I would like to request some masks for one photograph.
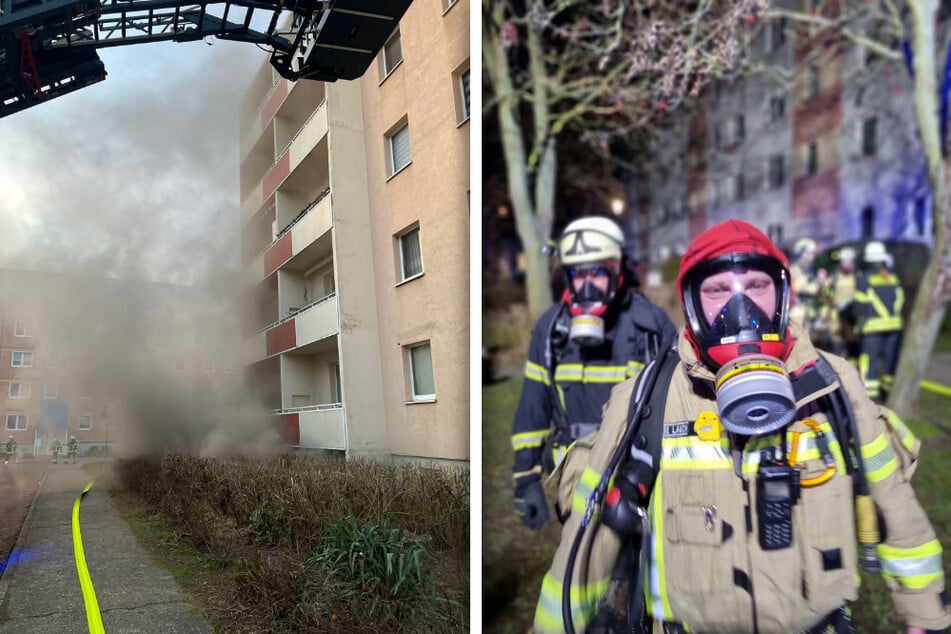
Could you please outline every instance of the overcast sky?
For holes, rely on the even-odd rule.
[[[205,43],[147,43],[100,50],[108,75],[104,81],[0,119],[0,267],[80,272],[178,283],[193,283],[219,271],[223,262],[237,266],[239,114],[240,101],[254,73],[267,58],[267,53],[252,44],[214,40],[212,46]]]

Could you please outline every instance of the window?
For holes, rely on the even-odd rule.
[[[735,176],[734,181],[734,199],[738,201],[744,199],[746,194],[746,186],[744,174],[740,173]]]
[[[409,133],[408,128],[408,124],[404,124],[387,137],[387,143],[390,160],[390,176],[395,174],[410,164],[411,159]]]
[[[417,227],[399,236],[400,266],[401,264],[401,281],[404,281],[423,273],[420,243],[419,238],[419,228]]]
[[[877,148],[877,120],[874,116],[865,120],[862,127],[862,152],[863,156],[874,156]]]
[[[866,239],[874,237],[875,217],[875,210],[872,206],[868,206],[862,209],[860,220],[861,226],[861,238]]]
[[[204,359],[203,364],[202,371],[205,373],[214,373],[216,369],[215,360],[213,359]]]
[[[785,17],[771,20],[768,33],[769,40],[768,51],[775,51],[785,43],[786,39],[786,34],[785,30],[786,26],[786,22]]]
[[[31,385],[28,383],[21,383],[9,382],[9,399],[26,399],[30,397],[31,389]]]
[[[813,141],[808,144],[807,149],[805,172],[805,176],[813,176],[818,170],[819,157],[818,156],[818,147],[817,142]]]
[[[28,321],[20,320],[16,320],[14,327],[14,335],[18,337],[31,337],[32,333]]]
[[[773,96],[770,100],[770,121],[776,121],[785,117],[785,99],[781,96]]]
[[[470,71],[468,68],[458,75],[459,92],[461,109],[461,117],[460,122],[468,120],[470,116]]]
[[[808,74],[807,97],[810,98],[817,96],[819,94],[821,86],[821,75],[819,69],[813,66],[808,69]]]
[[[60,355],[59,350],[55,349],[50,349],[47,355],[47,368],[55,368],[59,366],[60,362]]]
[[[777,188],[782,186],[785,182],[785,161],[783,155],[775,155],[769,159],[769,184],[771,188]]]
[[[86,430],[87,431],[91,429],[91,415],[85,415],[78,418],[78,429],[82,431]]]
[[[33,352],[25,351],[13,351],[11,359],[11,367],[33,367]]]
[[[734,137],[736,144],[740,144],[744,141],[745,137],[745,120],[744,115],[741,114],[736,116],[734,128],[735,132]]]
[[[430,344],[426,343],[409,347],[409,360],[412,400],[416,401],[435,400],[435,394]]]
[[[24,414],[6,414],[6,430],[10,431],[17,430],[23,430],[27,429],[27,416]]]
[[[383,46],[382,53],[382,74],[384,79],[390,74],[403,59],[401,43],[401,39],[399,27],[397,28]]]
[[[59,386],[58,383],[44,383],[43,392],[43,399],[56,399],[58,396],[58,390]]]

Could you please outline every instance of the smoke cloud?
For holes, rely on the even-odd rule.
[[[108,76],[103,82],[0,119],[0,192],[0,222],[4,228],[0,248],[0,312],[6,320],[25,310],[36,323],[37,337],[65,360],[63,381],[73,390],[95,394],[97,417],[104,419],[127,452],[186,451],[203,455],[271,453],[280,446],[269,417],[243,381],[238,301],[240,261],[239,196],[239,100],[267,55],[252,44],[216,41],[211,47],[202,42],[141,44],[101,50]],[[22,270],[44,271],[53,275],[19,275]],[[42,386],[34,383],[34,398]]]

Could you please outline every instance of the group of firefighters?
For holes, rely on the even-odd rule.
[[[796,243],[793,261],[756,227],[733,219],[701,232],[682,257],[676,286],[686,324],[679,334],[666,313],[643,295],[625,253],[623,231],[607,217],[586,217],[569,223],[556,244],[566,290],[533,328],[512,435],[515,508],[526,526],[538,531],[552,518],[548,498],[555,497],[554,517],[563,524],[561,542],[541,588],[535,616],[535,632],[854,632],[849,606],[858,596],[858,568],[882,573],[909,634],[943,631],[951,625],[951,612],[944,589],[941,546],[910,485],[921,444],[897,416],[882,405],[896,367],[904,295],[883,242],[867,243],[858,271],[854,249],[840,248],[836,272],[812,271],[817,244],[809,238]]]
[[[790,312],[807,330],[816,346],[846,358],[859,368],[869,397],[883,403],[892,387],[900,347],[903,322],[904,290],[893,268],[894,260],[881,241],[871,241],[866,244],[863,253],[864,268],[857,270],[855,249],[845,246],[832,254],[838,262],[837,269],[830,273],[827,269],[814,267],[818,244],[811,238],[802,238],[795,244],[790,271],[795,292],[795,302]]]
[[[19,462],[19,456],[17,452],[17,443],[13,435],[9,435],[5,450],[5,456],[4,465],[8,465],[12,462],[15,463]],[[63,464],[75,463],[78,450],[78,442],[75,436],[70,436],[66,446],[66,457]],[[55,439],[51,442],[49,450],[52,458],[51,462],[55,464],[58,463],[59,454],[62,450],[62,444],[59,439]]]

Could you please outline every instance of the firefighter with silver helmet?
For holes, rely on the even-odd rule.
[[[870,241],[865,245],[864,253],[865,269],[857,280],[855,299],[859,308],[859,330],[862,342],[859,366],[865,380],[866,389],[869,397],[879,402],[884,402],[892,386],[894,374],[896,369],[903,325],[902,311],[904,304],[904,291],[897,276],[891,269],[893,261],[884,244],[879,241]]]
[[[557,245],[560,264],[566,287],[559,301],[545,312],[534,326],[530,342],[521,396],[514,419],[512,441],[515,457],[513,470],[515,506],[524,524],[539,531],[550,517],[542,484],[542,475],[554,469],[569,445],[575,440],[597,430],[603,406],[613,385],[638,374],[645,365],[676,338],[676,329],[664,311],[635,289],[623,252],[624,235],[616,223],[605,217],[583,217],[572,222],[563,230]]]
[[[634,378],[613,388],[597,435],[577,441],[561,464],[559,503],[570,510],[550,571],[545,575],[535,617],[534,632],[715,632],[767,634],[853,632],[849,604],[858,598],[859,568],[884,575],[895,610],[911,634],[946,630],[951,624],[951,609],[946,602],[942,547],[910,484],[920,444],[894,414],[869,400],[855,369],[840,357],[816,350],[802,326],[788,318],[792,292],[787,256],[760,231],[746,222],[730,220],[705,230],[693,240],[682,259],[677,284],[686,323],[675,348]]]

